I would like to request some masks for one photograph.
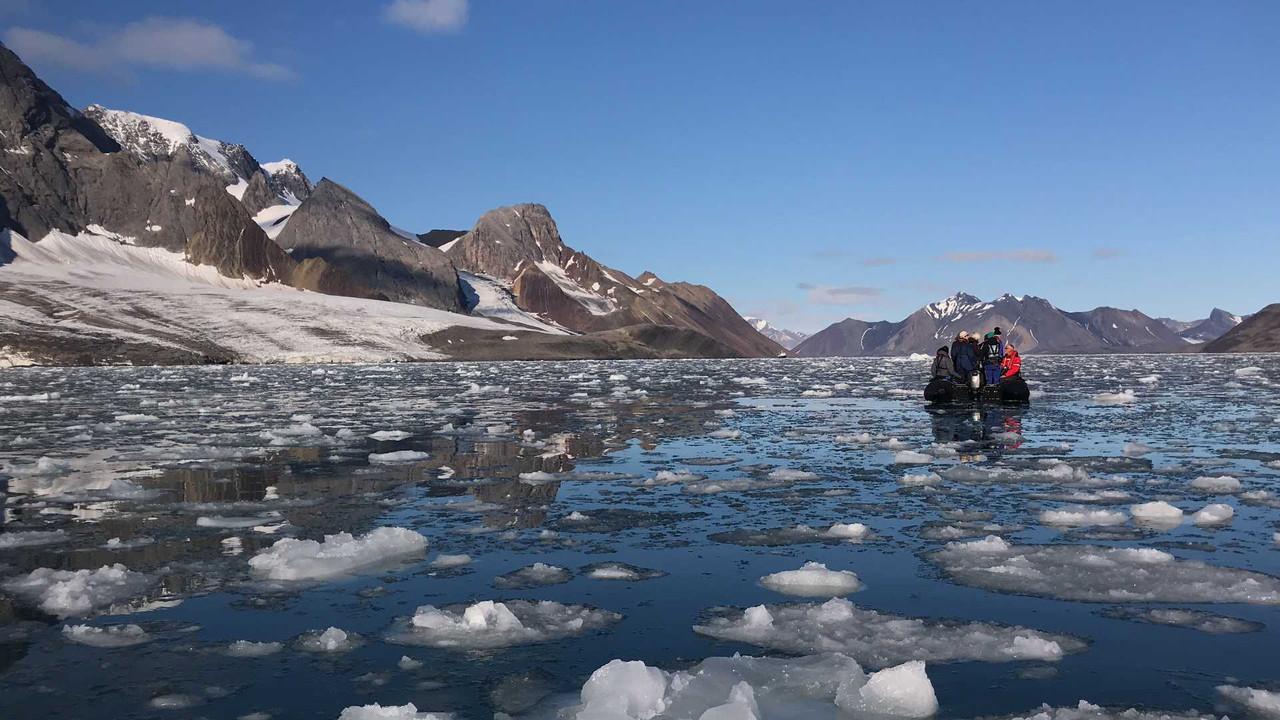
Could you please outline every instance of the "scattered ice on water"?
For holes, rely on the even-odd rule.
[[[974,660],[992,662],[1023,660],[1056,661],[1067,653],[1083,650],[1086,643],[1068,636],[1046,633],[1027,628],[986,623],[914,618],[861,608],[844,599],[836,598],[821,604],[787,604],[754,606],[745,610],[715,609],[707,621],[694,627],[695,632],[724,640],[734,640],[789,653],[842,652],[872,667],[885,667],[915,659],[936,662]]]
[[[363,644],[363,640],[360,636],[335,627],[330,627],[323,631],[306,633],[298,638],[298,647],[305,651],[323,653],[345,653]]]
[[[401,464],[418,462],[430,458],[429,453],[418,451],[406,450],[383,453],[370,453],[367,460],[372,464]]]
[[[1066,508],[1055,510],[1048,510],[1040,513],[1040,522],[1049,525],[1075,527],[1120,525],[1127,521],[1128,517],[1122,512],[1111,510],[1080,508]]]
[[[1262,623],[1195,610],[1172,608],[1139,608],[1119,607],[1110,609],[1102,614],[1108,617],[1191,629],[1211,634],[1235,634],[1261,631],[1264,627]]]
[[[1138,398],[1135,392],[1130,389],[1125,389],[1114,393],[1106,392],[1097,394],[1093,396],[1094,403],[1101,405],[1113,405],[1130,404],[1136,402]]]
[[[1215,689],[1222,697],[1244,708],[1245,710],[1260,716],[1271,717],[1280,717],[1280,692],[1270,691],[1264,689],[1226,685],[1220,685]]]
[[[537,562],[494,578],[493,583],[495,587],[506,589],[525,588],[558,584],[568,582],[572,577],[572,573],[563,567]]]
[[[647,580],[665,576],[666,573],[658,570],[643,568],[621,562],[604,562],[586,566],[580,571],[587,577],[600,580],[635,581]]]
[[[134,624],[100,627],[83,625],[65,625],[62,630],[63,637],[72,642],[84,645],[101,648],[117,648],[128,647],[149,642],[152,638],[143,628]]]
[[[899,464],[928,464],[934,462],[935,458],[928,454],[910,450],[902,450],[894,454],[894,463]]]
[[[34,530],[30,531],[13,531],[0,533],[0,550],[4,550],[61,543],[69,540],[69,536],[62,530],[45,531]]]
[[[367,437],[377,441],[400,441],[412,437],[412,433],[398,430],[382,430],[368,434]]]
[[[396,527],[381,527],[357,538],[348,533],[326,535],[323,542],[286,538],[278,541],[249,560],[249,564],[254,574],[264,579],[292,581],[297,580],[322,580],[347,575],[369,567],[377,567],[392,562],[423,554],[427,546],[426,538],[413,531]]]
[[[1164,551],[1151,548],[1119,548],[1078,545],[1012,545],[1000,538],[992,536],[978,541],[948,543],[947,547],[926,556],[953,579],[963,584],[1005,592],[1093,602],[1235,602],[1258,604],[1280,604],[1280,579],[1252,571],[1216,566],[1193,560],[1181,560]]]
[[[41,610],[60,618],[84,616],[140,594],[150,585],[147,575],[132,571],[120,563],[92,570],[69,571],[40,568],[4,581],[0,587],[38,606]]]
[[[418,607],[413,617],[398,621],[387,637],[389,641],[402,644],[465,649],[497,648],[545,642],[604,628],[620,620],[620,614],[581,605],[567,605],[551,601],[510,600],[505,602],[483,601],[472,604],[441,607],[426,605]]]
[[[283,644],[279,642],[260,642],[241,640],[237,640],[226,646],[223,651],[227,655],[232,657],[249,658],[265,657],[280,652],[283,648]]]
[[[773,573],[760,578],[760,584],[779,593],[805,597],[832,597],[848,594],[861,589],[862,585],[857,575],[850,571],[831,570],[824,564],[816,562],[806,562],[800,569]]]
[[[1117,709],[1109,709],[1081,700],[1077,706],[1056,708],[1046,705],[1027,713],[1006,717],[1001,720],[1220,720],[1216,715],[1198,713],[1194,711],[1174,712],[1159,710]]]
[[[442,554],[436,556],[431,562],[432,567],[440,569],[448,569],[460,567],[470,564],[473,560],[469,554]]]
[[[420,712],[414,704],[410,703],[400,706],[385,706],[376,703],[362,706],[350,706],[341,711],[338,720],[452,720],[453,716],[447,713]]]
[[[867,675],[853,658],[835,652],[796,658],[710,657],[692,668],[671,673],[638,661],[614,660],[597,669],[583,686],[575,704],[569,704],[556,716],[565,720],[753,720],[773,718],[837,717],[849,713],[866,717],[895,718],[921,718],[933,715],[939,707],[923,663],[913,662]]]

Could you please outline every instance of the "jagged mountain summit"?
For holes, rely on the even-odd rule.
[[[1187,341],[1193,343],[1205,343],[1217,339],[1236,326],[1245,319],[1241,316],[1233,314],[1219,308],[1214,308],[1206,319],[1191,321],[1180,321],[1169,318],[1159,318],[1160,322],[1176,332]]]
[[[1221,336],[1207,343],[1203,348],[1205,352],[1280,352],[1280,303],[1275,303],[1267,306],[1258,312],[1244,319]]]
[[[711,337],[745,357],[773,356],[783,351],[781,347],[755,330],[722,298],[706,286],[665,281],[648,271],[635,278],[603,264],[563,243],[553,218],[545,207],[534,203],[500,208],[485,213],[469,232],[440,246],[461,270],[496,280],[508,287],[520,309],[577,332],[592,332],[649,324],[691,329]]]
[[[123,149],[144,162],[169,161],[180,152],[186,152],[195,167],[221,179],[230,194],[244,203],[251,215],[273,205],[298,205],[310,195],[311,185],[296,163],[286,159],[272,163],[260,164],[244,145],[226,142],[197,135],[182,123],[132,112],[110,109],[95,104],[86,108],[82,115],[96,123]]]
[[[997,326],[1023,352],[1089,353],[1100,352],[1169,352],[1185,350],[1189,344],[1168,326],[1138,311],[1102,307],[1086,312],[1064,312],[1043,298],[1005,294],[991,301],[985,301],[967,293],[959,292],[949,297],[925,306],[898,322],[846,319],[815,334],[796,347],[794,354],[801,356],[882,356],[931,353],[939,346],[950,343],[960,331],[985,333]]]
[[[806,333],[774,327],[768,320],[747,316],[743,317],[759,332],[780,345],[788,351],[793,349],[810,336]]]

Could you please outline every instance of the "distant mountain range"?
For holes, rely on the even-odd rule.
[[[1102,307],[1083,312],[1062,311],[1043,298],[1007,294],[988,302],[961,291],[950,297],[925,306],[898,322],[845,319],[811,336],[795,347],[792,354],[802,357],[844,356],[885,356],[929,353],[951,342],[960,331],[985,333],[999,326],[1006,337],[1022,351],[1048,353],[1185,352],[1239,324],[1239,318],[1216,309],[1207,319],[1182,324],[1154,319],[1137,310]]]
[[[1267,306],[1254,315],[1248,317],[1219,337],[1209,342],[1204,349],[1208,352],[1280,352],[1280,302]]]
[[[260,164],[244,146],[197,135],[182,123],[94,105],[78,112],[0,44],[0,364],[63,364],[599,357],[765,357],[782,353],[782,347],[760,333],[710,288],[642,274],[633,278],[565,245],[547,208],[533,203],[500,208],[483,215],[470,231],[436,230],[418,234],[395,227],[357,193],[327,177],[314,185],[291,160]]]
[[[810,336],[806,333],[774,327],[768,320],[747,316],[744,318],[759,332],[780,345],[787,350],[791,350]]]

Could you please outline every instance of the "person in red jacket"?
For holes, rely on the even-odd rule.
[[[1006,345],[1004,357],[1001,363],[1002,372],[1001,379],[1002,380],[1020,375],[1021,361],[1020,356],[1016,349],[1011,345]]]

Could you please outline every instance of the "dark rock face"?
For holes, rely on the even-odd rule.
[[[269,182],[268,177],[264,172],[257,172],[251,176],[240,200],[250,215],[255,215],[264,209],[281,203],[281,199],[272,188]]]
[[[663,325],[693,330],[717,341],[743,357],[774,356],[783,349],[757,332],[731,306],[707,287],[682,283],[667,283],[648,272],[638,278],[602,265],[589,256],[565,245],[551,216],[544,206],[531,203],[495,209],[483,215],[472,230],[453,241],[446,251],[460,269],[489,276],[510,284],[520,308],[580,332],[595,332],[645,324]]]
[[[1060,310],[1041,297],[1004,295],[989,303],[966,293],[957,294],[926,306],[899,322],[867,322],[851,319],[837,323],[810,337],[795,348],[794,354],[801,356],[885,356],[918,353],[932,354],[938,347],[950,344],[960,331],[983,334],[998,326],[1006,338],[1023,352],[1085,353],[1100,352],[1169,352],[1186,350],[1187,343],[1164,324],[1137,311],[1124,311],[1105,307],[1082,313],[1068,313]]]
[[[12,52],[0,45],[0,130],[7,152],[0,153],[0,193],[11,214],[10,225],[30,240],[39,240],[53,229],[75,234],[93,225],[132,239],[138,244],[186,253],[190,261],[213,263],[223,275],[288,281],[294,264],[254,223],[244,207],[224,189],[221,178],[202,168],[206,160],[180,146],[166,158],[147,163],[126,151],[90,118],[75,111],[55,92],[36,77]]]
[[[363,296],[421,305],[457,312],[465,312],[461,288],[453,263],[439,250],[399,235],[369,204],[346,188],[326,178],[321,181],[293,215],[275,242],[289,251],[295,261],[322,259],[331,266],[342,270]]]
[[[1206,344],[1202,349],[1206,352],[1220,353],[1225,352],[1280,352],[1280,303],[1274,303],[1267,306],[1257,313],[1247,318],[1218,338]]]
[[[465,235],[467,231],[461,230],[435,229],[417,235],[418,239],[424,244],[439,248]]]
[[[1244,318],[1233,314],[1219,308],[1214,308],[1206,319],[1191,321],[1179,321],[1168,318],[1160,318],[1159,320],[1190,343],[1204,343],[1217,339],[1242,322]]]
[[[290,160],[286,159],[276,162],[266,163],[261,166],[267,176],[270,187],[274,195],[287,203],[294,204],[300,203],[308,198],[313,190],[312,184],[296,163]]]

